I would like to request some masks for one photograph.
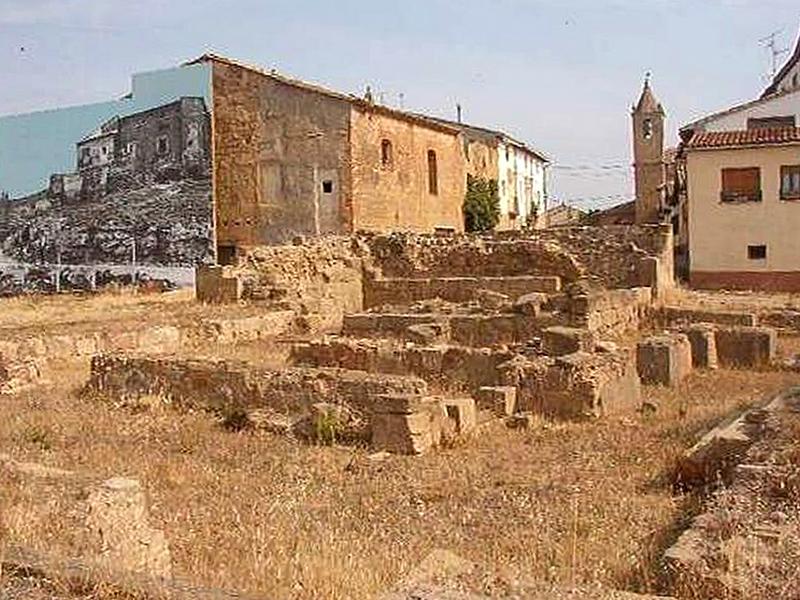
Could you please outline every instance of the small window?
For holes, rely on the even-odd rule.
[[[81,151],[82,158],[85,160],[90,158],[91,154],[91,149],[87,147],[83,147]]]
[[[438,195],[438,177],[437,158],[434,150],[428,150],[427,154],[428,174],[429,193],[433,195]]]
[[[381,163],[384,168],[391,168],[393,165],[393,150],[391,141],[387,139],[383,139],[381,143]]]
[[[734,168],[722,169],[722,182],[721,201],[729,203],[748,202],[760,202],[762,198],[761,192],[760,175],[760,170],[757,166],[753,168]]]
[[[328,194],[333,193],[333,181],[331,180],[324,180],[322,183],[322,192]]]
[[[651,119],[645,119],[643,123],[643,136],[645,140],[651,139],[653,135],[653,124]]]
[[[781,199],[800,199],[800,165],[794,165],[790,166],[781,166]]]
[[[107,155],[108,153],[108,148],[107,146],[103,146],[102,149],[102,153],[103,155]]]
[[[157,154],[162,155],[167,154],[169,150],[169,142],[167,136],[160,136],[157,141]]]
[[[763,260],[767,258],[767,245],[748,245],[747,250],[748,255],[748,259],[753,260]]]

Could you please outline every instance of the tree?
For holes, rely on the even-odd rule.
[[[499,223],[500,214],[499,198],[497,181],[468,175],[467,180],[467,189],[463,208],[466,230],[470,232],[480,232],[492,230]]]

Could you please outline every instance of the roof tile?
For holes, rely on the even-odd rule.
[[[800,143],[800,128],[761,128],[759,129],[710,132],[699,131],[694,134],[686,145],[687,149],[699,149],[756,146],[780,145]]]

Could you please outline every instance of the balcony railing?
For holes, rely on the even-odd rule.
[[[735,203],[758,202],[762,202],[762,191],[760,190],[744,191],[722,191],[720,194],[720,201],[724,203]]]

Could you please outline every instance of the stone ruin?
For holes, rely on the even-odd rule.
[[[775,331],[758,326],[755,315],[691,310],[667,305],[672,282],[672,232],[664,226],[599,227],[583,227],[481,237],[401,234],[341,236],[297,240],[289,246],[256,247],[240,251],[233,266],[200,267],[197,276],[197,299],[215,305],[216,316],[231,306],[230,316],[184,320],[136,330],[21,332],[0,342],[0,393],[11,393],[46,380],[49,369],[67,358],[82,361],[91,373],[84,392],[126,403],[152,397],[179,407],[200,408],[220,415],[228,426],[261,428],[304,437],[371,444],[375,449],[417,454],[479,430],[481,424],[501,417],[516,425],[528,422],[531,415],[567,419],[591,419],[641,408],[640,384],[677,385],[692,368],[736,367],[757,368],[770,363],[775,353]],[[274,343],[276,336],[283,336],[284,367],[215,358],[213,348],[255,342]]]
[[[485,237],[398,234],[298,239],[290,246],[258,247],[240,251],[233,266],[200,267],[197,276],[197,299],[220,305],[245,304],[293,316],[294,341],[289,345],[287,367],[268,369],[252,362],[186,359],[162,355],[111,352],[94,356],[86,392],[128,401],[144,396],[220,414],[230,426],[262,428],[304,437],[371,444],[375,450],[417,454],[474,433],[487,421],[504,417],[517,426],[533,415],[566,419],[598,418],[641,408],[640,384],[677,386],[692,369],[731,366],[750,368],[770,363],[774,355],[774,332],[744,315],[685,311],[666,305],[672,281],[672,231],[662,226],[573,228]]]

